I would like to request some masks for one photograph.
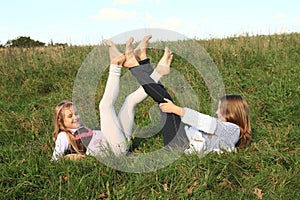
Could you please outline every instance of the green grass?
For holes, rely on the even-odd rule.
[[[128,173],[115,170],[90,157],[82,161],[62,161],[58,163],[50,162],[53,149],[52,134],[53,128],[52,113],[56,104],[65,99],[71,100],[74,80],[77,72],[87,55],[95,47],[89,46],[81,47],[73,46],[62,48],[0,49],[0,56],[0,110],[0,199],[99,199],[103,198],[112,199],[259,199],[254,192],[256,188],[262,191],[264,199],[300,199],[299,163],[300,105],[300,33],[278,35],[243,37],[198,41],[209,53],[221,74],[227,93],[239,93],[246,97],[250,107],[254,141],[249,147],[241,151],[219,155],[210,154],[205,157],[194,155],[183,156],[167,167],[148,173]],[[199,74],[193,72],[185,61],[175,55],[172,67],[182,73],[197,93],[200,104],[197,109],[205,113],[210,112],[210,100],[208,91]],[[133,148],[137,148],[142,152],[149,152],[161,147],[163,137],[159,134],[149,139],[135,139]],[[136,123],[142,125],[149,123],[148,109],[154,104],[149,98],[137,110]],[[95,110],[104,90],[105,77],[100,82],[98,92],[95,98]],[[149,54],[152,60],[158,60],[163,52],[151,50]]]

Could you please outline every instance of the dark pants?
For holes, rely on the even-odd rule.
[[[129,69],[132,74],[142,86],[147,94],[156,102],[159,104],[165,102],[164,98],[170,99],[173,103],[173,99],[164,87],[164,86],[159,83],[155,83],[155,82],[150,76],[153,71],[153,68],[150,63],[150,59],[147,59],[139,62],[140,65]],[[172,113],[165,113],[161,112],[163,126],[162,130],[164,135],[164,145],[172,148],[176,147],[183,148],[188,148],[188,140],[185,131],[184,126],[181,120],[180,116]]]

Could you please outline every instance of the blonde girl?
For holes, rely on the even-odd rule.
[[[114,44],[108,40],[104,40],[104,42],[109,48],[109,53],[111,62],[109,70],[109,74],[103,96],[99,104],[100,116],[101,121],[100,122],[101,130],[91,130],[81,125],[80,116],[77,112],[75,105],[71,102],[62,102],[56,106],[54,114],[54,130],[53,139],[55,143],[55,148],[53,153],[52,160],[58,160],[66,155],[71,159],[73,155],[80,158],[87,154],[95,155],[96,156],[102,153],[103,149],[109,148],[116,156],[127,152],[127,141],[130,140],[132,132],[134,117],[134,112],[137,105],[145,99],[146,99],[148,95],[141,86],[134,92],[127,96],[118,114],[115,111],[114,106],[119,90],[121,70],[123,63],[130,64],[125,55],[120,53]],[[162,70],[170,67],[171,66],[164,61],[165,57],[162,58],[154,71],[151,67],[146,55],[146,48],[148,40],[153,36],[147,35],[141,42],[133,52],[133,54],[140,65],[144,65],[151,68],[147,72],[155,82],[158,82],[163,75],[167,75],[169,71]]]
[[[72,102],[68,101],[61,101],[56,107],[54,113],[54,125],[53,140],[55,144],[55,149],[53,153],[52,160],[57,160],[64,155],[68,155],[64,158],[76,159],[83,158],[87,152],[87,148],[86,148],[89,143],[91,139],[97,132],[93,132],[86,128],[81,125],[80,116],[77,112],[75,106]]]

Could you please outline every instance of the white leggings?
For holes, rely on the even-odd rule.
[[[116,100],[118,95],[119,90],[121,70],[123,67],[111,64],[110,66],[109,73],[104,93],[102,98],[99,104],[100,114],[100,120],[101,130],[111,149],[116,156],[127,151],[127,143],[131,137],[134,120],[134,114],[136,106],[145,99],[147,98],[147,94],[141,86],[135,91],[127,96],[117,116],[114,106]],[[154,70],[151,75],[152,78],[157,82],[158,82],[161,76]]]

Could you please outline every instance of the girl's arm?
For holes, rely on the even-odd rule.
[[[55,148],[52,156],[52,160],[59,160],[62,156],[63,158],[64,153],[67,151],[69,143],[67,137],[67,136],[65,132],[62,132],[58,134],[55,144]]]
[[[171,101],[167,99],[163,99],[167,102],[165,103],[160,103],[159,105],[162,112],[171,113],[177,114],[177,115],[181,116],[181,121],[184,123],[194,127],[202,131],[210,134],[214,134],[217,124],[217,119],[208,115],[199,112],[192,109],[187,108],[183,108],[176,105]]]

